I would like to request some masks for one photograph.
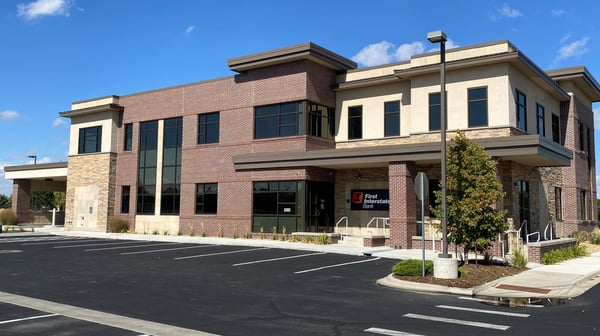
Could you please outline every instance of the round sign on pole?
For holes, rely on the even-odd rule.
[[[425,173],[423,172],[419,172],[416,177],[415,180],[415,190],[418,200],[424,201],[428,196],[429,190],[429,182],[427,177]]]

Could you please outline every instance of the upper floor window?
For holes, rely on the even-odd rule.
[[[388,137],[389,136],[400,136],[400,101],[392,101],[390,102],[384,102],[384,136]]]
[[[517,127],[524,131],[527,131],[527,116],[526,97],[523,93],[516,89],[516,123]]]
[[[429,131],[436,131],[441,130],[441,97],[440,93],[429,93]]]
[[[536,130],[538,135],[545,136],[545,109],[542,105],[538,104],[536,104],[536,120],[537,118],[536,126]]]
[[[124,145],[123,150],[126,151],[131,151],[132,149],[133,129],[133,125],[132,123],[128,123],[124,125]]]
[[[348,139],[362,139],[362,106],[353,106],[348,108]]]
[[[476,88],[468,89],[468,126],[473,127],[488,126],[488,118],[487,95],[487,87],[482,87],[480,88]]]
[[[220,116],[219,112],[214,112],[212,113],[200,114],[198,117],[198,135],[197,144],[219,143],[219,132]]]
[[[560,127],[560,119],[558,115],[552,114],[552,138],[554,142],[559,143],[561,142]]]
[[[290,136],[303,134],[303,114],[305,103],[304,101],[278,104],[256,107],[255,110],[255,120],[254,135],[255,139]]]
[[[179,214],[180,204],[180,185],[181,169],[182,141],[183,121],[183,117],[177,117],[164,120],[163,137],[162,181],[161,194],[161,208],[160,212],[162,215],[171,214]]]
[[[100,152],[101,150],[102,126],[95,126],[93,127],[83,128],[79,129],[79,135],[78,152],[79,154]]]
[[[334,134],[334,121],[335,109],[327,107],[319,104],[308,102],[308,118],[307,135],[316,136],[324,138],[332,139]]]

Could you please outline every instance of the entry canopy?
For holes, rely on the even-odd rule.
[[[67,181],[67,162],[60,162],[56,163],[51,163],[33,164],[14,166],[4,166],[5,175],[5,179],[18,180],[25,180],[23,179],[32,180],[57,181]]]

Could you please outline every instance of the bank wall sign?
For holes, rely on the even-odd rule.
[[[352,189],[351,192],[351,210],[378,210],[389,211],[389,189]]]

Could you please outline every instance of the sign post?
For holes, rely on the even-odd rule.
[[[425,277],[425,222],[424,217],[425,201],[428,195],[429,189],[429,182],[427,177],[425,173],[419,172],[415,179],[415,190],[417,197],[421,202],[421,224],[422,230],[421,234],[422,240],[422,276]]]

